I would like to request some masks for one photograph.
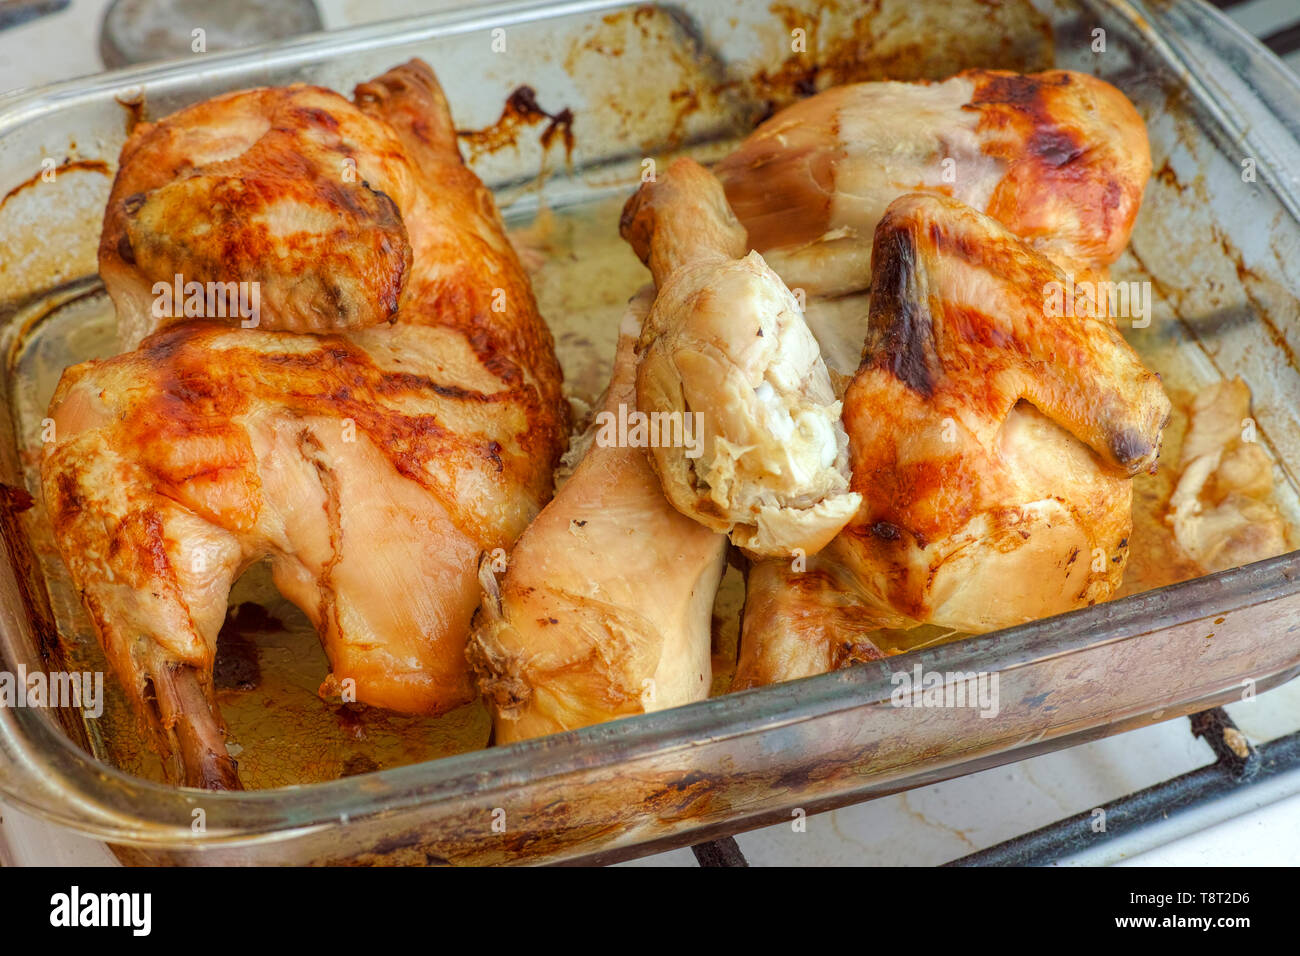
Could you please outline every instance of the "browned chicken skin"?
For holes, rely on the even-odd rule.
[[[247,281],[260,284],[261,328],[298,331],[329,331],[370,326],[396,318],[413,254],[402,210],[411,208],[419,188],[418,176],[393,129],[330,90],[306,86],[236,92],[193,105],[159,123],[139,126],[125,145],[101,233],[100,272],[119,312],[124,348],[134,347],[143,336],[186,314],[173,305],[174,316],[155,314],[154,283],[173,284],[176,275],[197,283]]]
[[[864,507],[841,536],[838,551],[872,592],[905,616],[966,631],[988,630],[1103,600],[1118,585],[1127,555],[1131,497],[1130,478],[1154,467],[1171,408],[1157,375],[1144,367],[1100,302],[1076,301],[1073,318],[1046,316],[1045,293],[1051,283],[1065,284],[1065,274],[993,220],[952,199],[914,194],[893,202],[875,232],[870,327],[862,364],[844,398],[855,488],[863,494]],[[1095,549],[1104,555],[1104,568],[1094,565]]]
[[[813,294],[836,295],[863,289],[870,275],[870,252],[875,228],[888,205],[903,193],[921,191],[953,197],[989,215],[1066,269],[1098,270],[1112,263],[1124,249],[1150,173],[1149,150],[1141,118],[1122,92],[1094,77],[1065,70],[1026,75],[1000,71],[970,70],[939,83],[872,82],[838,86],[786,108],[758,127],[716,170],[736,215],[749,231],[749,241],[789,285]]]
[[[767,561],[751,569],[737,688],[796,677],[871,655],[869,630],[932,623],[963,632],[988,631],[1106,600],[1122,579],[1131,525],[1131,477],[1154,467],[1171,407],[1156,375],[1145,368],[1107,315],[1107,302],[1078,295],[1071,318],[1046,315],[1045,298],[1052,282],[1064,286],[1065,274],[990,218],[950,198],[912,193],[892,203],[875,231],[869,330],[861,364],[844,397],[844,422],[849,435],[854,489],[864,498],[857,516],[805,570]]]
[[[333,326],[304,320],[295,286],[305,259],[281,260],[238,239],[228,265],[286,292],[265,296],[261,328],[233,328],[216,321],[187,321],[153,333],[133,352],[67,369],[51,404],[57,437],[43,463],[44,492],[56,539],[116,672],[164,750],[180,757],[185,784],[218,788],[239,786],[211,692],[212,664],[230,585],[248,564],[268,556],[276,584],[318,627],[332,670],[322,690],[405,712],[440,713],[473,697],[464,647],[478,595],[477,567],[480,551],[509,547],[551,495],[552,470],[564,448],[568,417],[552,343],[488,192],[461,161],[446,103],[429,67],[416,60],[356,89],[357,110],[335,95],[301,88],[235,94],[201,105],[218,129],[224,104],[243,122],[277,123],[275,144],[259,141],[261,169],[297,162],[293,143],[331,140],[341,127],[363,125],[384,144],[377,155],[354,149],[359,182],[409,181],[393,188],[390,237],[403,243],[410,266],[394,273],[370,235],[354,235],[356,204],[335,201],[343,190],[323,159],[295,186],[290,206],[271,200],[264,214],[273,233],[285,233],[279,213],[309,233],[344,221],[336,256],[356,270],[342,294],[361,309],[337,314],[348,333],[311,335],[267,329]],[[183,182],[174,208],[165,208],[168,186],[157,187],[147,243],[127,226],[137,265],[144,245],[183,270],[203,209]],[[119,184],[138,181],[133,165],[159,142],[186,142],[164,122],[137,132],[124,151]],[[134,279],[117,271],[119,318],[127,329],[146,327]],[[390,325],[371,326],[376,261],[398,307]],[[225,268],[224,251],[195,252],[198,273]],[[214,173],[201,190],[221,194],[234,186]],[[106,279],[124,265],[106,245]],[[110,203],[105,232],[116,229],[123,211]],[[319,235],[295,249],[330,243]]]

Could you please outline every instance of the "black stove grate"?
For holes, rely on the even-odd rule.
[[[1282,774],[1300,768],[1300,731],[1253,748],[1220,707],[1190,716],[1192,733],[1206,740],[1217,756],[1214,763],[1104,804],[1106,831],[1093,832],[1094,813],[1092,809],[953,861],[945,866],[1047,866],[1081,851],[1094,849],[1102,842],[1112,840],[1196,806],[1261,783]]]

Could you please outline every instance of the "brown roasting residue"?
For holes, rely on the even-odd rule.
[[[748,80],[756,95],[767,101],[763,120],[783,106],[832,86],[869,81],[891,80],[908,81],[941,79],[965,69],[997,63],[1001,68],[1023,72],[1041,71],[1052,64],[1053,44],[1050,22],[1029,5],[975,2],[969,12],[943,5],[934,6],[934,14],[906,1],[874,0],[852,2],[817,0],[813,2],[774,2],[768,9],[782,24],[784,35],[794,37],[801,30],[803,50],[792,50],[776,67],[756,71]],[[944,43],[935,43],[935,29],[968,12],[989,21],[986,27],[949,31]],[[1015,33],[1003,32],[1013,22]],[[945,18],[935,24],[933,17]]]
[[[59,173],[79,170],[98,173],[108,176],[111,172],[111,168],[106,162],[99,160],[74,160],[65,158],[62,163],[49,170],[43,169],[8,191],[0,200],[0,208],[4,207],[12,197],[42,182],[47,181],[44,177],[51,175],[56,177]]]
[[[129,98],[115,97],[115,101],[125,110],[125,134],[129,137],[138,126],[146,122],[146,106],[144,94],[140,93]]]
[[[535,90],[531,86],[521,85],[509,95],[499,118],[492,125],[476,130],[457,130],[457,136],[468,146],[471,161],[486,153],[493,153],[507,147],[517,147],[521,130],[548,121],[539,138],[544,149],[549,149],[558,138],[564,143],[566,162],[571,162],[575,142],[573,130],[574,118],[572,110],[567,107],[554,114],[544,109],[537,102]]]

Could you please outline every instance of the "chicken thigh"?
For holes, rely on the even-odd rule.
[[[791,288],[803,288],[808,295],[838,295],[864,289],[871,274],[870,254],[875,228],[890,203],[904,193],[920,191],[949,196],[986,213],[1067,270],[1097,271],[1112,263],[1124,249],[1151,170],[1145,127],[1131,102],[1113,86],[1088,75],[1065,70],[1027,75],[999,71],[969,70],[939,83],[868,82],[835,87],[784,109],[765,122],[715,168],[734,211],[749,233],[749,241]]]

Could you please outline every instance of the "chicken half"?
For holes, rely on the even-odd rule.
[[[680,158],[655,181],[644,183],[623,210],[621,232],[653,274],[657,294],[640,336],[636,407],[650,418],[649,455],[672,505],[754,555],[812,554],[831,540],[857,509],[861,499],[848,488],[847,438],[840,422],[841,409],[815,340],[803,318],[798,301],[757,252],[747,252],[746,234],[731,212],[717,180],[698,163]],[[688,441],[666,441],[655,422],[679,424]]]
[[[447,104],[429,67],[414,60],[358,87],[355,103],[389,145],[382,159],[411,179],[395,196],[393,213],[409,247],[410,266],[392,291],[399,306],[392,323],[320,335],[267,330],[299,321],[294,297],[267,296],[263,327],[251,329],[195,319],[155,331],[133,352],[68,368],[51,403],[57,441],[47,447],[41,476],[56,541],[115,671],[162,750],[180,761],[173,773],[189,785],[220,789],[239,786],[212,693],[213,658],[231,584],[250,563],[269,557],[275,584],[316,624],[331,666],[321,692],[404,712],[437,714],[473,698],[464,649],[479,593],[479,552],[509,547],[551,496],[552,471],[566,445],[567,415],[552,341],[486,187],[462,164]],[[221,97],[242,122],[258,102],[285,153],[267,149],[264,163],[298,164],[292,143],[326,138],[356,119],[357,110],[325,91],[310,92],[320,108],[302,109],[303,87]],[[347,262],[354,209],[333,204],[336,183],[297,182],[294,202],[267,204],[264,225],[277,234],[309,223],[321,246],[340,236],[337,256],[367,282],[374,278],[365,262]],[[176,210],[158,209],[150,248],[168,249],[180,268],[190,236],[202,235],[203,208],[182,188]],[[238,244],[228,265],[290,290],[298,277],[298,259],[256,255]],[[124,327],[142,327],[137,296],[117,299]],[[132,180],[142,146],[127,146],[121,180]],[[385,174],[356,152],[358,176],[377,183]],[[198,272],[222,266],[219,252],[197,257]],[[150,140],[171,137],[165,121],[138,134]],[[213,172],[208,192],[237,188]],[[313,183],[324,201],[312,209]]]
[[[494,713],[495,743],[502,744],[692,702],[707,697],[711,679],[711,626],[713,602],[725,567],[727,538],[678,512],[667,500],[643,448],[602,441],[600,422],[635,406],[636,342],[653,296],[645,291],[633,299],[622,323],[612,377],[602,408],[578,446],[587,448],[572,475],[520,539],[499,582],[489,560],[483,566],[484,598],[469,649],[483,696]]]
[[[1152,167],[1144,124],[1134,107],[1117,88],[1086,74],[1060,70],[1030,75],[972,69],[939,83],[868,82],[835,87],[790,106],[760,125],[715,171],[753,246],[792,288],[803,288],[808,295],[838,295],[864,289],[871,272],[870,255],[875,229],[890,203],[905,193],[921,191],[949,196],[989,215],[1064,268],[1084,272],[1105,269],[1124,249]]]

